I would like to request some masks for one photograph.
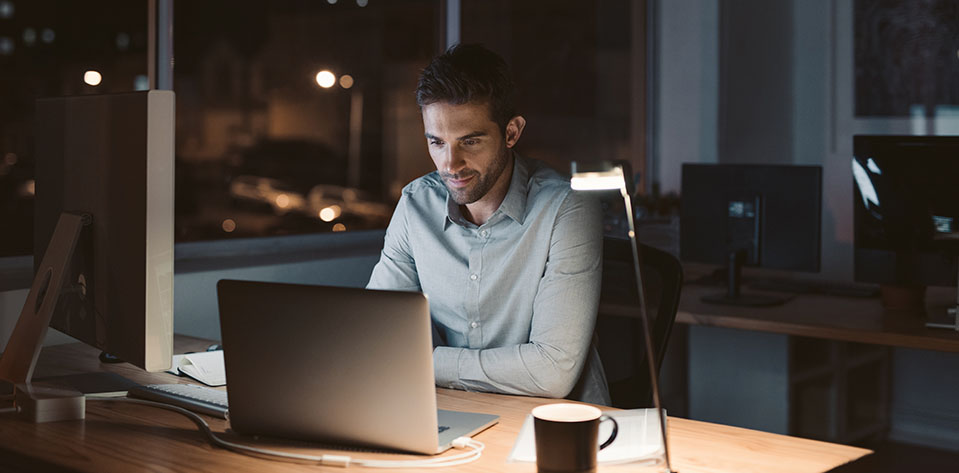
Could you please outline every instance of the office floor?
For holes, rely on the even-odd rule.
[[[943,450],[886,441],[878,445],[865,447],[875,450],[875,454],[854,465],[849,465],[832,470],[830,473],[857,473],[861,472],[878,473],[925,472],[959,472],[959,452]]]

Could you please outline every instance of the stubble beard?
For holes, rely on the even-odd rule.
[[[509,150],[504,148],[499,154],[487,173],[482,174],[477,171],[473,170],[463,173],[457,174],[439,173],[453,201],[460,205],[471,204],[481,199],[491,190],[505,170],[509,160]],[[454,188],[449,185],[448,179],[462,179],[470,176],[475,176],[470,184],[464,188]]]

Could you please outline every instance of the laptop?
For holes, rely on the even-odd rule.
[[[231,429],[241,433],[431,454],[447,451],[455,438],[477,434],[499,421],[497,415],[437,410],[432,357],[431,324],[427,297],[422,293],[230,280],[220,280],[217,287]]]

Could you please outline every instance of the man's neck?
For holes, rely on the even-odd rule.
[[[515,160],[513,152],[509,150],[509,160],[505,169],[495,185],[485,196],[475,202],[469,204],[461,205],[460,209],[465,219],[478,226],[485,224],[502,203],[505,199],[510,187]]]

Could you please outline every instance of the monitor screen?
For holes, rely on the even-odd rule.
[[[954,286],[956,282],[956,260],[959,255],[959,136],[888,136],[856,135],[854,139],[854,157],[852,161],[855,258],[855,277],[857,281],[899,285],[939,285]]]
[[[742,265],[787,270],[820,271],[821,166],[723,164],[684,164],[682,170],[682,185],[680,229],[680,251],[682,261],[722,265],[728,264],[731,253],[743,252]]]

